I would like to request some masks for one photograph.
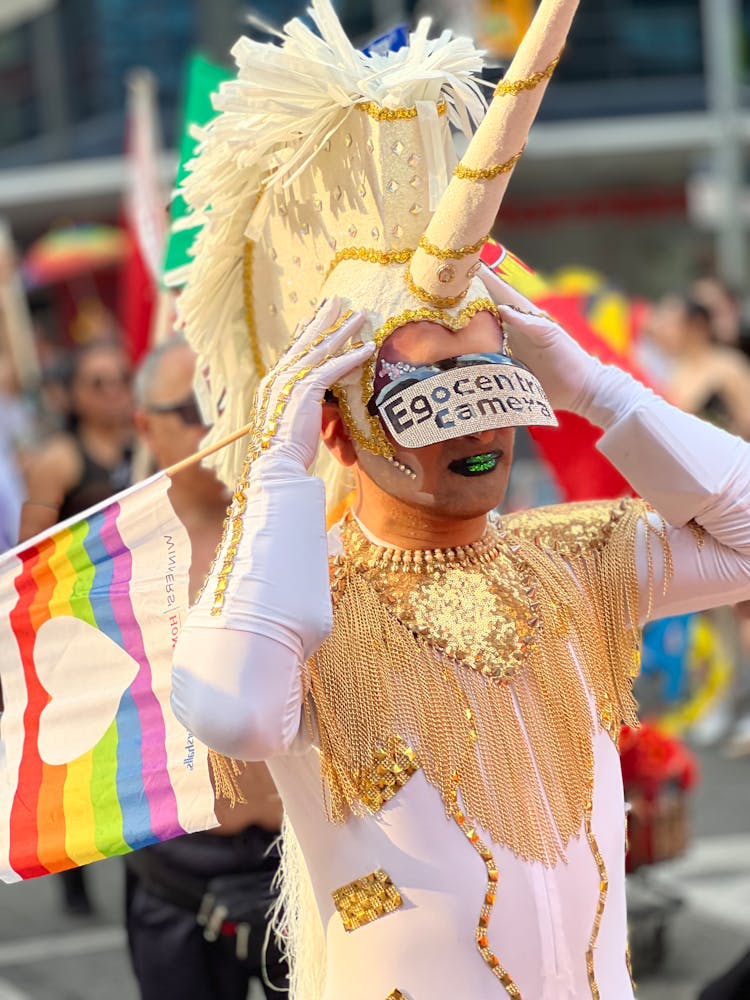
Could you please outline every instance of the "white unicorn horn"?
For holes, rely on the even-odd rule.
[[[405,276],[410,290],[422,300],[446,308],[457,305],[465,295],[472,277],[478,269],[478,258],[496,217],[512,172],[521,155],[548,82],[560,57],[579,0],[542,0],[505,76],[497,88],[486,115],[473,137],[420,241]]]

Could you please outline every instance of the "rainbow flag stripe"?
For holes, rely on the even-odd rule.
[[[155,560],[164,552],[163,539],[179,539],[182,529],[166,499],[168,480],[155,491],[168,513],[154,509],[153,487],[138,496],[128,491],[16,551],[9,580],[0,578],[0,586],[13,591],[8,622],[17,647],[26,701],[19,714],[16,785],[7,811],[9,832],[8,868],[17,877],[30,878],[123,853],[209,825],[204,812],[195,823],[181,818],[170,766],[165,719],[168,709],[169,665],[175,630],[166,630],[163,609],[144,622],[142,593],[136,610],[134,581],[139,590],[150,581],[133,580],[133,521],[139,529],[146,522],[144,545],[153,547]],[[86,623],[128,654],[138,667],[133,680],[120,697],[116,713],[99,740],[88,751],[66,763],[47,763],[40,753],[40,720],[51,699],[37,671],[38,636],[45,623],[62,616]],[[153,677],[153,634],[149,637],[150,657],[143,634],[158,628],[165,677]],[[182,606],[186,607],[189,545],[182,546],[187,558],[180,581]],[[91,712],[97,712],[97,686],[94,682],[87,693]],[[154,587],[153,608],[164,603],[163,595]],[[13,710],[10,697],[6,693],[6,716]],[[121,527],[130,518],[128,542]],[[174,621],[177,599],[168,611]],[[172,524],[160,526],[171,515]]]

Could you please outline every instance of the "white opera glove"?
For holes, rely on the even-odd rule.
[[[350,311],[341,315],[341,301],[335,297],[323,304],[260,384],[255,399],[255,419],[256,431],[253,444],[257,459],[265,452],[273,453],[275,465],[284,459],[306,471],[314,461],[320,439],[321,421],[321,405],[326,391],[341,378],[365,362],[374,349],[374,344],[355,343],[345,352],[343,346],[358,333],[365,321],[364,313]]]
[[[261,383],[255,398],[255,425],[245,473],[236,490],[220,550],[191,617],[195,621],[220,617],[222,626],[266,635],[307,657],[330,630],[324,488],[322,482],[306,475],[314,459],[320,438],[322,401],[328,387],[365,362],[374,349],[373,343],[343,346],[363,326],[363,313],[340,314],[340,301],[336,299],[324,304]]]
[[[513,356],[522,362],[540,381],[554,409],[558,409],[581,413],[585,410],[590,394],[590,382],[596,378],[597,369],[602,367],[600,362],[581,348],[563,328],[533,303],[485,266],[479,275],[499,309],[504,329],[508,336]]]
[[[322,402],[326,389],[364,362],[374,350],[374,344],[343,346],[362,326],[362,314],[339,316],[339,302],[325,304],[261,384],[255,403],[256,430],[249,450],[247,470],[235,493],[222,543],[199,599],[189,613],[173,653],[172,704],[176,717],[202,741],[227,755],[249,760],[266,759],[288,749],[298,731],[302,693],[300,666],[317,648],[332,628],[323,482],[305,473],[315,456],[320,433]]]

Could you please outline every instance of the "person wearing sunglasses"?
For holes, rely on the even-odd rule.
[[[133,435],[133,403],[130,365],[122,349],[112,341],[97,341],[79,349],[73,354],[67,379],[68,407],[64,429],[50,436],[29,458],[25,465],[27,500],[22,510],[20,541],[105,499],[129,485]]]
[[[231,806],[221,798],[215,807],[220,824],[216,829],[152,845],[126,856],[126,924],[131,962],[143,1000],[245,1000],[251,979],[264,981],[268,997],[286,998],[287,969],[273,943],[265,946],[268,909],[275,895],[270,887],[278,866],[278,854],[274,847],[282,819],[281,801],[265,764],[250,764],[240,777],[244,802]],[[135,378],[135,426],[155,468],[165,468],[196,453],[207,430],[194,394],[195,352],[178,333],[152,350],[144,359]],[[169,495],[174,510],[186,528],[191,543],[190,592],[194,600],[209,569],[219,539],[229,498],[228,492],[212,470],[196,462],[173,475]]]

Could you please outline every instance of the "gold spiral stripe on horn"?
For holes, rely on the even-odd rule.
[[[545,69],[520,80],[502,80],[497,86],[493,93],[494,97],[503,96],[518,96],[524,91],[529,91],[534,89],[545,80],[550,78],[558,64],[562,54],[561,52]]]
[[[510,172],[515,166],[523,154],[525,146],[519,152],[503,163],[484,168],[472,168],[467,166],[460,161],[454,169],[454,176],[462,179],[475,181],[482,180],[491,180],[499,176],[504,173]]]

